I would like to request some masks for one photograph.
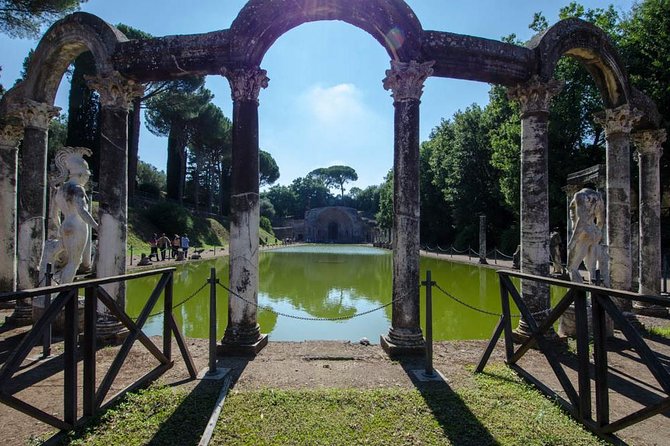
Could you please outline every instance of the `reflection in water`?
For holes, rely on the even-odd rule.
[[[392,300],[392,254],[388,251],[362,246],[330,245],[306,245],[261,252],[259,303],[281,313],[310,318],[342,318],[376,308]],[[262,333],[269,333],[271,340],[298,341],[312,339],[349,340],[356,341],[365,336],[375,343],[380,335],[387,333],[391,319],[391,305],[379,311],[353,319],[338,321],[305,321],[279,316],[267,310],[259,309],[258,318]],[[493,312],[500,312],[498,282],[494,270],[476,265],[467,265],[429,258],[421,258],[421,276],[424,281],[426,270],[430,269],[434,280],[446,291],[473,306]],[[489,337],[497,321],[496,317],[478,313],[459,304],[435,288],[433,294],[434,336],[435,340],[462,339],[484,339]],[[175,274],[174,299],[175,305],[189,297],[202,286],[209,277],[210,268],[215,268],[221,284],[228,285],[228,258],[220,258],[212,261],[182,263]],[[207,287],[175,310],[175,317],[187,337],[204,338],[208,337],[209,288]],[[132,316],[138,315],[158,279],[149,277],[130,282],[128,288],[127,311]],[[227,293],[221,288],[217,288],[217,336],[222,338],[227,322]],[[148,333],[161,334],[162,316],[158,315],[147,321]],[[425,290],[422,286],[422,319],[425,313]],[[162,307],[162,299],[152,312],[157,313]]]

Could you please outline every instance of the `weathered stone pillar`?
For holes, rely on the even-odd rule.
[[[98,220],[99,224],[96,272],[96,277],[106,277],[126,274],[127,217],[128,113],[133,98],[142,95],[143,86],[125,78],[116,71],[103,76],[87,78],[88,87],[95,90],[100,94],[101,115],[100,164],[98,177],[99,181],[99,203]],[[98,335],[101,339],[112,341],[121,330],[121,325],[109,316],[106,308],[101,303],[99,307]],[[104,285],[105,289],[123,309],[125,305],[125,283],[119,283]]]
[[[261,88],[266,88],[269,81],[265,71],[257,67],[231,69],[223,68],[222,73],[230,82],[233,105],[232,168],[229,261],[229,286],[239,297],[233,294],[229,296],[228,321],[221,348],[224,352],[234,352],[240,354],[257,354],[267,343],[267,335],[261,334],[257,318],[257,311],[259,276],[259,226],[260,220],[259,185],[258,99]]]
[[[16,233],[17,203],[18,146],[24,134],[23,127],[20,118],[13,117],[0,124],[0,250],[0,255],[4,259],[0,264],[0,292],[7,292],[16,291],[17,271],[17,265],[16,258],[17,254]]]
[[[387,336],[381,336],[382,347],[391,355],[422,352],[425,345],[420,325],[419,242],[420,203],[419,192],[419,106],[425,80],[432,74],[434,62],[418,63],[414,61],[407,63],[391,61],[391,69],[387,70],[383,85],[386,90],[391,90],[394,101],[394,206],[393,249],[393,290],[392,323]]]
[[[521,149],[521,261],[520,268],[522,272],[540,276],[548,276],[550,260],[549,243],[550,230],[549,217],[548,180],[548,123],[550,100],[562,89],[562,84],[555,80],[544,82],[535,77],[526,83],[509,89],[509,96],[520,103],[522,132]],[[537,321],[541,321],[550,307],[549,286],[533,281],[522,281],[522,297]],[[523,317],[515,331],[522,337],[529,335],[531,331]]]
[[[632,284],[631,222],[630,189],[630,133],[633,125],[640,117],[640,113],[636,110],[631,110],[628,104],[612,109],[607,109],[602,113],[596,116],[596,121],[604,127],[606,135],[606,160],[607,182],[606,192],[607,220],[607,234],[609,250],[609,257],[610,285],[613,289],[630,291]],[[629,300],[615,300],[619,308],[625,311],[630,311],[632,306]]]
[[[479,264],[487,264],[486,256],[487,252],[486,227],[486,215],[480,215],[479,218]]]
[[[660,158],[663,152],[662,145],[666,138],[666,130],[648,130],[632,134],[633,141],[637,149],[639,169],[639,188],[640,192],[639,203],[639,235],[640,241],[639,248],[639,294],[661,295],[661,246],[660,205],[661,199],[660,176]],[[651,315],[667,315],[667,308],[640,302],[634,302],[633,306],[636,313]]]
[[[45,224],[46,210],[48,129],[51,119],[59,114],[59,108],[27,99],[23,104],[22,115],[25,128],[21,152],[18,183],[17,258],[17,290],[39,287],[39,269],[45,237]],[[32,304],[30,300],[19,300],[10,318],[15,325],[26,325],[32,323]]]

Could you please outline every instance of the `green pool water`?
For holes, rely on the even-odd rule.
[[[262,252],[260,256],[259,304],[278,312],[306,318],[334,318],[348,316],[374,309],[390,302],[392,298],[392,255],[389,251],[363,246],[333,245],[305,245]],[[365,337],[376,343],[380,334],[388,333],[391,317],[391,306],[363,316],[341,321],[304,321],[281,316],[267,309],[259,309],[258,320],[262,332],[269,334],[272,341],[328,340],[358,340]],[[475,307],[496,313],[500,312],[500,296],[497,276],[492,268],[421,257],[421,278],[425,281],[425,272],[430,269],[434,281],[449,294]],[[489,338],[498,318],[475,312],[434,288],[433,297],[433,331],[435,340],[484,339]],[[228,258],[220,258],[216,260],[184,263],[176,270],[174,285],[174,304],[178,303],[190,296],[205,283],[212,267],[216,268],[217,274],[223,284],[228,284]],[[208,286],[175,310],[175,316],[186,337],[204,338],[208,337],[209,291]],[[126,309],[131,316],[137,316],[158,279],[150,277],[129,282]],[[227,320],[227,293],[218,287],[217,337],[223,336]],[[149,319],[145,327],[149,334],[161,334],[162,316],[158,315]],[[425,288],[421,287],[421,311],[422,325],[425,331]],[[158,311],[163,306],[161,301],[153,311]]]

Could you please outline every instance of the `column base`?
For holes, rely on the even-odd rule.
[[[240,356],[244,357],[255,356],[268,344],[269,338],[267,334],[259,334],[259,338],[253,342],[245,343],[227,342],[224,337],[219,345],[217,345],[217,355]]]
[[[658,317],[668,317],[668,308],[661,306],[657,305],[634,302],[633,307],[633,313],[640,315]]]
[[[26,303],[18,301],[14,307],[14,311],[11,315],[6,318],[6,323],[12,325],[16,327],[32,325],[33,324],[32,309],[32,305],[30,302]]]
[[[99,319],[96,323],[96,343],[100,345],[117,345],[123,342],[129,336],[129,330],[120,322],[114,318],[105,317]]]
[[[268,334],[260,334],[260,326],[257,324],[245,326],[232,324],[227,327],[221,343],[217,348],[217,354],[226,354],[236,356],[255,356],[268,344]]]
[[[486,259],[484,258],[480,258],[479,260],[479,264],[488,265],[488,263]]]
[[[388,335],[380,335],[380,344],[384,351],[391,357],[425,355],[425,341],[419,328],[413,330],[407,329],[398,329],[390,328]]]

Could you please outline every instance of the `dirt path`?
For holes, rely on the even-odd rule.
[[[309,388],[332,387],[361,388],[394,387],[414,387],[410,370],[424,368],[422,357],[399,362],[389,359],[378,345],[367,346],[337,341],[271,342],[255,359],[233,358],[221,358],[218,366],[232,369],[235,377],[234,388],[240,391],[264,388]],[[62,362],[58,344],[50,361],[38,361],[39,351],[35,348],[18,377],[12,380],[10,387],[17,391],[16,396],[37,405],[48,413],[57,414],[62,413]],[[611,375],[617,387],[611,392],[610,403],[613,413],[617,416],[632,412],[645,400],[660,392],[640,363],[629,358],[636,356],[619,339],[610,348]],[[434,349],[434,364],[453,387],[459,387],[471,379],[472,371],[486,345],[486,341],[436,342]],[[0,437],[9,445],[24,445],[31,437],[53,431],[49,427],[0,403]],[[621,432],[620,437],[632,445],[664,445],[670,437],[670,411]],[[157,362],[141,345],[135,345],[110,394],[118,391],[151,369]],[[559,387],[549,366],[538,351],[530,351],[521,364],[557,391]],[[183,381],[188,375],[174,344],[175,366],[160,379],[164,382],[192,388],[198,381]],[[207,341],[198,339],[188,339],[188,346],[199,369],[207,368]],[[97,356],[98,382],[113,360],[118,347],[100,349]],[[4,359],[8,350],[17,340],[17,332],[10,331],[0,334],[0,354]],[[652,341],[653,348],[667,361],[670,356],[670,340]],[[491,363],[503,363],[503,350],[500,344],[493,353]],[[160,346],[160,337],[154,340]]]

